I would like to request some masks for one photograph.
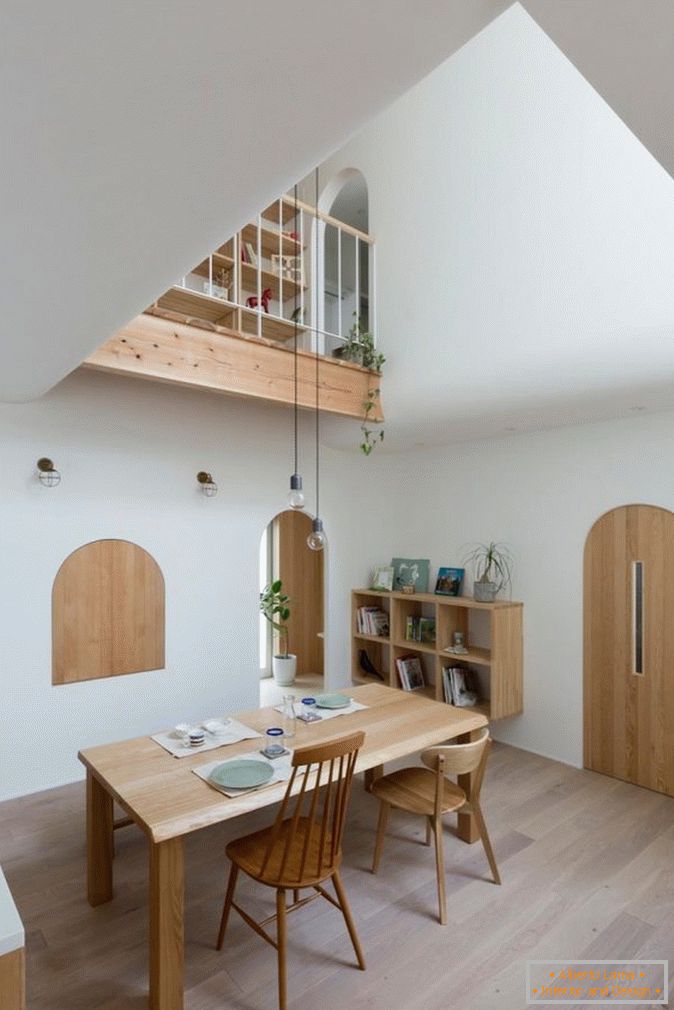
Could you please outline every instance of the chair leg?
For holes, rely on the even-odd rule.
[[[362,950],[350,909],[344,888],[338,870],[333,875],[333,882],[337,896],[358,962],[359,968],[365,970],[366,966]]]
[[[232,863],[228,883],[216,948],[221,951],[223,943],[226,929],[233,899],[239,868],[236,864]]]
[[[485,821],[479,804],[475,804],[474,809],[474,815],[483,845],[493,876],[494,882],[500,886],[501,880]]]
[[[373,875],[377,873],[383,849],[384,837],[389,815],[390,805],[384,801],[380,801],[380,807],[375,847],[373,859],[372,870]]]
[[[278,888],[276,898],[277,912],[278,976],[279,1010],[286,1010],[287,989],[286,966],[287,927],[286,912],[286,894],[285,890]]]
[[[441,924],[446,924],[447,920],[445,886],[445,873],[443,843],[443,829],[441,817],[433,818],[433,831],[435,839],[436,868],[439,905],[439,919]]]
[[[432,818],[427,816],[426,821],[426,839],[425,844],[430,847],[432,838]]]
[[[293,903],[296,904],[300,899],[300,890],[296,888],[293,891]]]

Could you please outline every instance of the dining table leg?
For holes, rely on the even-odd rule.
[[[88,768],[86,784],[87,878],[87,898],[90,904],[95,907],[111,900],[113,895],[113,798]]]
[[[473,814],[458,812],[457,836],[469,844],[477,842],[480,837],[479,829]],[[457,777],[458,784],[466,794],[470,795],[476,772],[471,772]],[[483,731],[482,728],[457,736],[457,743],[467,743],[479,738]]]
[[[149,935],[150,996],[149,1001],[150,1010],[183,1010],[184,986],[184,864],[183,840],[181,836],[157,843],[150,839],[150,880],[149,903],[150,928]]]
[[[364,775],[364,788],[366,792],[371,792],[374,781],[383,775],[384,767],[383,765],[377,765],[365,770]]]

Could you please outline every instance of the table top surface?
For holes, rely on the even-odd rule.
[[[228,798],[194,774],[191,769],[211,762],[258,751],[263,742],[258,738],[241,742],[180,759],[174,757],[147,736],[130,740],[88,748],[77,755],[83,763],[123,808],[155,842],[164,841],[278,802],[285,793],[287,783],[283,782],[233,798]],[[366,733],[355,771],[363,771],[486,726],[488,720],[479,712],[458,708],[409,692],[374,684],[349,689],[347,693],[368,708],[319,723],[304,724],[298,721],[296,734],[290,745],[295,749],[327,741],[361,729]],[[238,720],[263,733],[269,726],[278,724],[279,715],[273,707],[234,714]]]

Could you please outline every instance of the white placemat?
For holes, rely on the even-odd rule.
[[[306,706],[299,701],[294,703],[294,708],[296,716],[307,710],[320,716],[321,720],[326,720],[364,710],[369,707],[352,699],[350,705],[337,709],[320,708],[316,705]],[[283,713],[283,705],[275,706],[275,711]]]
[[[172,731],[153,735],[152,739],[177,758],[192,756],[196,753],[216,749],[237,742],[262,736],[263,735],[235,719],[229,719],[226,723],[222,732],[216,733],[210,733],[204,729],[204,743],[198,747],[192,747],[184,742],[182,735]]]
[[[292,750],[288,749],[288,753],[274,759],[269,759],[258,752],[239,755],[235,758],[231,758],[224,761],[214,761],[192,769],[193,773],[204,780],[211,787],[231,798],[250,792],[265,788],[275,783],[286,781],[290,778],[292,771]],[[226,788],[211,781],[209,777],[214,768],[240,759],[255,760],[266,765],[270,765],[275,770],[272,778],[260,786],[241,789]]]

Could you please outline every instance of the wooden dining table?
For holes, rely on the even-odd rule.
[[[259,737],[177,760],[149,736],[85,749],[77,755],[86,767],[87,897],[92,907],[113,899],[114,803],[118,804],[149,838],[149,1005],[152,1010],[183,1010],[184,960],[184,868],[183,839],[188,834],[279,802],[288,786],[284,781],[229,799],[192,772],[195,767],[260,749]],[[382,772],[384,764],[447,740],[469,741],[488,721],[476,710],[461,709],[409,692],[374,684],[349,689],[350,696],[368,707],[330,720],[306,724],[300,723],[291,745],[295,748],[326,741],[357,730],[365,731],[365,739],[355,771],[365,773],[365,787]],[[236,714],[236,719],[261,732],[280,721],[275,708],[264,708]],[[470,814],[459,814],[458,836],[472,844],[479,836]],[[469,786],[467,775],[460,784]]]

